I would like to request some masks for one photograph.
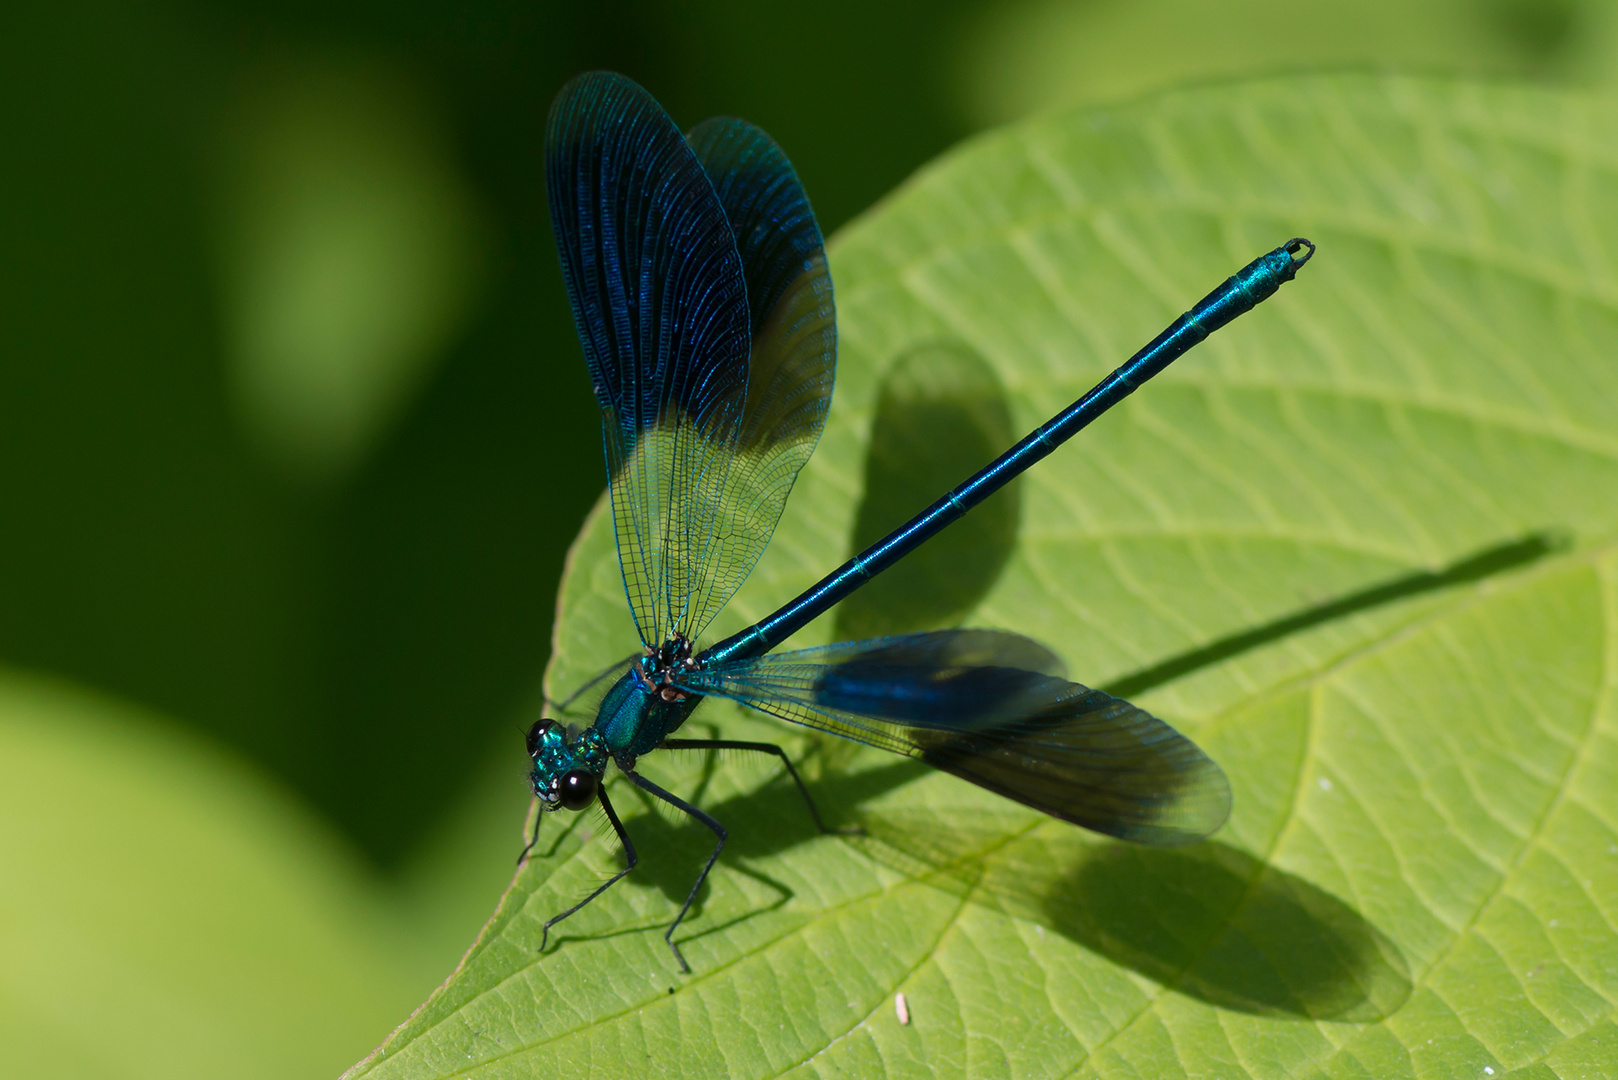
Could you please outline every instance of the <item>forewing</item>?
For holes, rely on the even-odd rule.
[[[687,636],[694,638],[741,584],[767,545],[798,474],[811,455],[823,429],[835,378],[836,332],[832,285],[824,254],[822,237],[801,183],[784,153],[760,128],[736,118],[713,118],[695,127],[686,138],[711,181],[732,228],[743,267],[751,327],[749,382],[737,452],[726,474],[716,522],[720,539],[703,571],[705,588],[693,598]]]
[[[1231,791],[1221,769],[1194,744],[1165,723],[1125,701],[1063,679],[1037,660],[1050,654],[1028,639],[985,631],[950,631],[879,639],[766,656],[692,672],[680,682],[697,692],[730,698],[778,717],[911,756],[1050,815],[1119,838],[1163,847],[1191,843],[1213,833],[1229,815]]]
[[[656,100],[634,82],[616,74],[592,71],[569,82],[553,103],[547,127],[547,183],[552,221],[572,308],[602,415],[616,539],[626,592],[643,642],[656,645],[693,625],[692,612],[713,606],[705,600],[724,541],[727,477],[741,434],[748,387],[749,318],[742,264],[725,210],[696,155]]]

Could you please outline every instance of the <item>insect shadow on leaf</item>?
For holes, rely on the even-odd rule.
[[[855,519],[851,551],[861,551],[925,508],[931,501],[1010,447],[1018,436],[1002,384],[986,360],[960,342],[930,342],[913,348],[893,361],[882,384],[867,452],[863,496]],[[967,515],[845,601],[837,608],[836,639],[846,640],[912,632],[957,624],[970,614],[994,586],[1015,549],[1020,517],[1020,480],[1014,480]]]

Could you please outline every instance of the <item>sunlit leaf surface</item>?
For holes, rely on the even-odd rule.
[[[609,873],[619,856],[598,814],[556,820],[456,975],[357,1074],[378,1077],[874,1076],[1145,1077],[1595,1077],[1618,1064],[1618,179],[1618,112],[1580,99],[1504,88],[1355,78],[1275,81],[1192,92],[1037,122],[974,141],[928,170],[831,244],[842,336],[839,383],[826,434],[759,569],[709,633],[723,636],[768,612],[849,554],[853,540],[937,494],[927,433],[1023,431],[1059,409],[1235,268],[1295,234],[1315,239],[1321,255],[1273,301],[1221,334],[1022,480],[1016,496],[981,508],[992,573],[955,569],[972,551],[928,555],[879,609],[884,629],[963,623],[1022,631],[1055,649],[1074,678],[1128,695],[1193,735],[1231,774],[1236,812],[1213,841],[1183,852],[1148,851],[1100,839],[882,753],[826,743],[710,701],[690,723],[787,743],[834,820],[865,823],[866,838],[820,837],[769,762],[660,754],[645,769],[731,826],[731,846],[680,939],[696,973],[681,977],[661,938],[706,849],[706,832],[653,812],[623,784],[613,788],[644,865],[537,952],[541,924]],[[605,515],[595,515],[578,543],[566,579],[549,686],[556,697],[635,647]],[[950,376],[918,390],[916,356],[944,354]],[[809,627],[794,644],[828,641],[835,617]]]

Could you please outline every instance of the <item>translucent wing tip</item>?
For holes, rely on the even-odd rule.
[[[1165,794],[1161,802],[1146,808],[1147,812],[1134,819],[1116,819],[1117,828],[1109,828],[1106,823],[1078,822],[1088,827],[1127,841],[1158,847],[1178,847],[1197,843],[1218,831],[1230,817],[1233,800],[1229,783],[1222,769],[1184,736],[1178,736],[1200,761],[1182,763],[1176,775],[1164,778]]]
[[[1207,838],[1224,825],[1232,809],[1232,792],[1224,772],[1201,748],[1165,722],[1127,702],[1092,690],[1071,699],[1072,707],[1060,740],[1070,753],[1069,762],[1078,784],[1067,804],[1054,809],[1057,815],[1093,830],[1131,842],[1160,847],[1186,846]]]
[[[1120,839],[1162,848],[1196,843],[1218,830],[1228,818],[1233,803],[1229,783],[1220,767],[1194,743],[1162,721],[1127,702],[1072,683],[1062,697],[1037,714],[993,728],[945,738],[912,731],[925,760],[949,772],[1066,821]]]

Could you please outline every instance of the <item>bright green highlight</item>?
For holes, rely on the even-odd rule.
[[[471,801],[393,881],[366,872],[358,854],[287,792],[253,767],[149,713],[64,684],[0,669],[0,1026],[5,1074],[61,1080],[330,1077],[367,1050],[442,978],[483,915],[509,861],[523,798],[519,772],[507,795]]]
[[[229,115],[222,204],[225,328],[232,389],[248,434],[271,463],[296,480],[330,483],[351,475],[411,403],[434,362],[462,328],[480,286],[485,240],[475,201],[454,166],[448,141],[408,80],[376,63],[335,59],[263,70]]]
[[[866,823],[864,840],[817,836],[788,785],[768,763],[668,755],[652,774],[732,827],[732,842],[680,943],[696,974],[678,975],[659,937],[707,843],[616,786],[615,801],[646,857],[637,873],[563,927],[560,946],[537,956],[540,924],[607,874],[620,856],[588,814],[523,872],[455,977],[357,1075],[372,1077],[839,1077],[1589,1077],[1618,1069],[1618,249],[1618,110],[1570,96],[1462,84],[1350,78],[1260,82],[1043,120],[974,141],[925,172],[831,245],[843,343],[838,388],[826,433],[759,568],[709,633],[719,638],[765,614],[847,555],[862,508],[867,446],[890,369],[931,342],[983,359],[1019,432],[1068,402],[1252,252],[1304,234],[1321,246],[1307,276],[1218,336],[1020,481],[1016,541],[964,620],[1040,638],[1086,683],[1135,685],[1134,698],[1193,736],[1231,775],[1236,812],[1211,843],[1186,852],[1143,851],[1099,839],[880,752],[821,742],[710,701],[693,719],[736,737],[784,737],[834,820]],[[606,514],[596,513],[576,546],[564,587],[550,687],[559,694],[634,644]],[[826,641],[832,619],[821,619],[792,644]],[[894,992],[905,992],[912,1023],[897,1023]]]
[[[319,1075],[403,1006],[400,989],[421,984],[412,953],[388,953],[397,920],[378,905],[379,891],[353,873],[354,858],[333,836],[250,768],[197,745],[140,711],[38,679],[0,672],[0,1021],[8,1075],[59,1078],[229,1076],[273,1078]]]

